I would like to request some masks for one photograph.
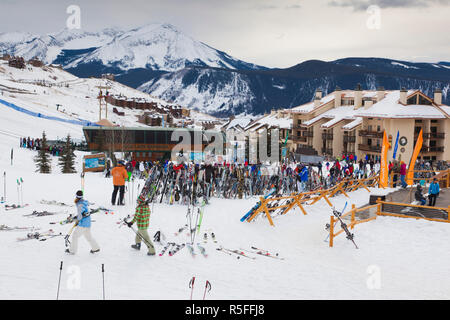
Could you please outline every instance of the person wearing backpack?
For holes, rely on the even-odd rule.
[[[77,215],[75,219],[76,227],[73,233],[70,248],[66,249],[66,253],[72,254],[72,255],[76,254],[78,247],[78,241],[80,237],[84,236],[88,242],[90,244],[91,248],[90,252],[94,254],[100,251],[100,247],[91,234],[91,220],[88,205],[88,201],[83,199],[83,192],[80,190],[76,192],[76,197],[75,202],[77,210]]]

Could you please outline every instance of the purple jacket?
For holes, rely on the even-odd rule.
[[[400,168],[400,175],[406,175],[407,171],[406,169],[406,165],[407,164],[403,163]]]

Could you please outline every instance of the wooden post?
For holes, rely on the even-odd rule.
[[[355,204],[352,204],[351,220],[351,229],[354,229],[354,225],[355,217],[356,208]]]
[[[329,247],[333,247],[333,242],[334,226],[334,216],[330,216],[330,228],[329,233],[330,231],[329,242]]]
[[[447,218],[450,223],[450,204],[447,209],[448,218],[447,216]]]

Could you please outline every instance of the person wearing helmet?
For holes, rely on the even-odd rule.
[[[128,174],[123,161],[119,161],[118,166],[114,167],[111,171],[111,175],[113,176],[113,183],[114,187],[111,201],[112,205],[116,205],[116,198],[118,190],[119,192],[119,205],[124,205],[125,182],[128,178]]]
[[[125,223],[131,228],[136,221],[138,227],[138,231],[137,231],[135,240],[135,244],[130,246],[134,249],[140,250],[142,240],[143,240],[148,249],[147,255],[151,256],[155,255],[155,251],[154,246],[150,238],[147,230],[149,226],[150,210],[144,195],[141,195],[137,200],[137,205],[134,216],[132,221]]]
[[[91,234],[90,227],[91,229],[91,220],[88,205],[88,201],[83,199],[83,193],[80,189],[76,194],[75,202],[77,210],[77,216],[74,220],[76,224],[76,228],[75,229],[72,236],[72,241],[69,249],[66,249],[66,253],[72,254],[76,254],[78,246],[78,241],[81,236],[84,236],[90,245],[91,247],[91,253],[95,253],[100,251],[99,246]]]

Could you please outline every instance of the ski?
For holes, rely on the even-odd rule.
[[[75,205],[69,205],[62,202],[58,202],[54,200],[42,200],[38,203],[49,205],[53,205],[64,206],[72,207]]]
[[[176,236],[177,236],[182,233],[182,232],[188,228],[188,226],[186,223],[185,226],[181,227],[183,228],[178,229],[178,231],[173,234]]]
[[[333,208],[333,213],[337,218],[339,221],[341,225],[342,230],[343,229],[347,236],[346,237],[348,240],[352,241],[356,248],[357,250],[358,248],[358,247],[354,241],[354,234],[349,231],[347,226],[348,225],[344,223],[341,217],[341,213],[338,212],[338,211]]]
[[[245,257],[251,259],[255,260],[257,258],[249,256],[244,253],[243,251],[227,249],[222,247],[222,246],[217,250],[222,250],[226,251],[230,253],[233,253],[237,255]]]
[[[243,222],[249,218],[253,213],[256,210],[261,206],[261,201],[258,201],[256,205],[239,220],[242,222]],[[266,199],[270,197],[270,196],[276,192],[276,190],[277,189],[273,188],[272,189],[268,194],[264,196],[264,199]]]
[[[180,245],[179,244],[175,244],[175,248],[173,250],[169,251],[169,256],[173,256],[174,255],[183,248],[185,247],[185,244],[184,243]]]
[[[23,215],[25,217],[38,217],[45,216],[56,215],[65,212],[56,212],[40,211],[33,211],[31,214]]]
[[[197,243],[197,246],[200,252],[204,257],[208,257],[208,254],[206,253],[206,249],[199,244],[201,243]]]
[[[6,225],[0,225],[0,231],[31,231],[38,230],[41,228],[31,227],[20,227],[14,226],[16,227],[10,227]]]
[[[5,205],[5,210],[11,210],[24,208],[30,205],[28,204],[20,205],[16,205],[15,204],[11,205]]]
[[[58,224],[63,225],[68,224],[73,222],[74,217],[73,217],[71,213],[65,220],[54,222],[50,222],[50,224]]]
[[[286,260],[283,258],[278,256],[278,253],[274,254],[272,254],[267,251],[255,248],[256,247],[251,247],[253,250],[254,251],[250,250],[242,249],[241,247],[241,250],[246,251],[252,253],[254,253],[263,256],[272,258],[282,260]]]
[[[21,238],[17,238],[17,241],[23,241],[35,239],[39,239],[42,237],[49,236],[54,234],[54,231],[51,229],[43,233],[37,232],[32,233],[28,233],[26,237]]]
[[[170,242],[166,244],[163,248],[159,255],[159,256],[163,256],[166,251],[172,246],[174,246],[177,244]]]
[[[196,254],[194,250],[194,248],[190,243],[186,243],[186,247],[187,247],[191,255],[191,256],[195,258]]]

